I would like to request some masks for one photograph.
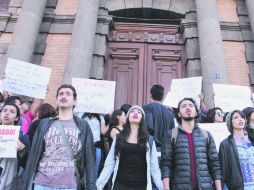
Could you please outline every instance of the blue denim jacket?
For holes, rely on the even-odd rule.
[[[107,157],[105,162],[104,167],[99,177],[96,182],[97,190],[103,190],[103,188],[110,178],[110,177],[113,171],[112,186],[112,190],[113,188],[116,177],[119,165],[119,157],[115,157],[115,151],[116,137],[113,142],[109,153]],[[161,173],[159,168],[157,152],[155,144],[153,141],[152,150],[150,150],[148,141],[147,144],[148,150],[146,154],[147,170],[147,190],[152,190],[151,175],[155,184],[159,190],[163,190],[163,184],[161,178]]]

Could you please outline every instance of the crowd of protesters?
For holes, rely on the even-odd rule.
[[[150,91],[151,103],[142,106],[125,104],[105,116],[95,113],[74,113],[74,108],[77,102],[77,94],[73,85],[63,84],[56,90],[56,108],[40,99],[32,99],[12,95],[7,92],[0,94],[1,113],[0,118],[2,125],[22,126],[20,132],[16,147],[17,153],[17,158],[0,158],[0,190],[81,190],[85,189],[92,190],[150,190],[154,189],[165,190],[220,190],[224,189],[233,190],[254,190],[254,107],[248,107],[242,110],[234,110],[225,114],[222,109],[217,107],[207,110],[204,100],[204,96],[200,93],[200,109],[192,98],[187,97],[181,100],[175,109],[162,105],[162,100],[164,96],[164,87],[158,84],[152,86]],[[199,127],[199,123],[221,123],[225,122],[230,134],[220,145],[218,153],[211,133]]]

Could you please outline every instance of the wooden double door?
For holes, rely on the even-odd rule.
[[[183,45],[156,43],[150,43],[149,40],[145,41],[133,41],[129,38],[127,42],[122,35],[122,40],[117,40],[120,35],[112,41],[112,35],[108,44],[108,60],[106,64],[106,79],[116,81],[115,104],[115,110],[125,103],[143,105],[150,102],[150,89],[153,84],[160,84],[164,86],[166,95],[166,93],[170,87],[172,79],[181,78],[185,77],[185,70],[183,62]],[[157,32],[152,35],[161,35],[161,33]],[[142,37],[142,33],[139,32],[138,35]],[[130,35],[129,31],[127,35]],[[131,35],[135,37],[133,33]],[[166,34],[163,38],[165,38]]]

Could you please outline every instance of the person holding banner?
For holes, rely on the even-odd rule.
[[[56,98],[56,103],[59,115],[59,117],[42,119],[36,130],[24,173],[23,178],[22,190],[83,190],[83,189],[96,190],[95,181],[96,180],[94,171],[95,169],[95,162],[93,136],[90,128],[87,122],[73,115],[73,110],[77,101],[77,94],[75,89],[72,85],[64,84],[57,89]]]
[[[110,178],[113,171],[112,186],[112,190],[152,190],[151,177],[152,177],[158,189],[163,190],[161,178],[161,174],[159,169],[157,153],[155,143],[152,138],[149,138],[145,122],[145,114],[143,109],[139,105],[135,105],[130,108],[127,114],[127,118],[126,125],[121,133],[119,133],[113,141],[110,151],[107,157],[105,162],[104,167],[96,183],[97,190],[102,190]]]
[[[19,132],[19,138],[17,141],[17,159],[13,158],[0,158],[0,190],[18,190],[18,172],[19,166],[25,167],[26,156],[29,150],[29,140],[27,135],[23,136],[21,132]],[[20,112],[18,107],[14,104],[5,104],[0,115],[0,120],[1,118],[2,125],[17,125],[20,117]]]
[[[232,134],[227,138],[220,144],[219,155],[222,171],[222,183],[226,185],[229,190],[254,190],[254,142],[249,139],[246,130],[246,119],[244,113],[239,110],[235,110],[227,114],[226,121],[229,132]]]

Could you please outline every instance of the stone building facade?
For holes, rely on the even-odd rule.
[[[49,86],[49,93],[46,101],[54,104],[56,88],[64,82],[69,84],[73,77],[91,78],[110,80],[116,80],[117,84],[116,95],[116,107],[123,103],[134,103],[143,104],[149,102],[149,90],[152,84],[161,83],[168,89],[173,78],[179,78],[197,76],[203,76],[203,91],[206,97],[206,101],[209,106],[213,106],[212,95],[212,83],[220,83],[250,86],[254,86],[254,0],[248,0],[35,0],[0,0],[0,73],[4,72],[7,59],[13,58],[52,68],[52,74]]]

